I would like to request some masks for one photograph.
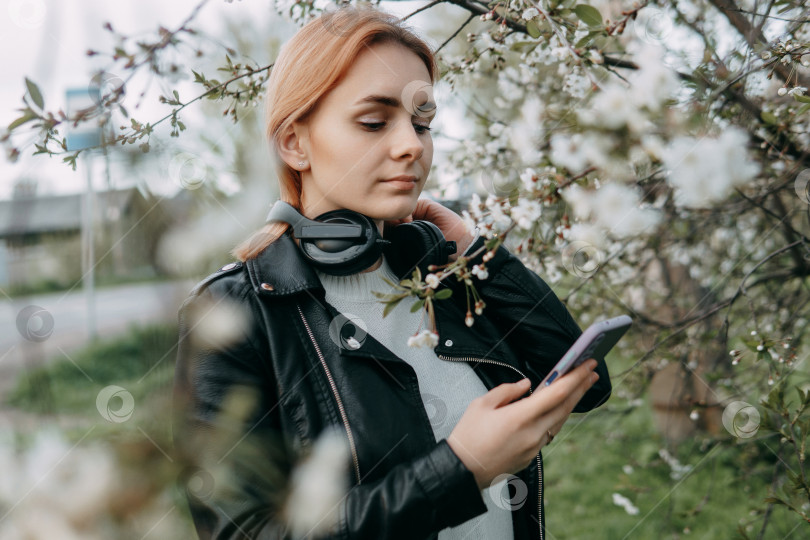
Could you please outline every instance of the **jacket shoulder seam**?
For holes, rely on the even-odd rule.
[[[243,268],[244,264],[240,262],[226,264],[226,265],[201,280],[194,286],[188,296],[198,296],[210,285],[217,280],[221,278],[235,273]]]

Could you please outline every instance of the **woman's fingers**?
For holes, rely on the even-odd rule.
[[[537,419],[563,404],[571,409],[576,405],[587,390],[595,382],[593,369],[596,365],[596,360],[590,359],[557,380],[552,384],[535,391],[530,396],[519,401],[513,405],[519,414],[524,414],[533,419]]]

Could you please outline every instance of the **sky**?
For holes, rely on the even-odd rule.
[[[0,64],[2,68],[0,82],[0,125],[5,126],[18,117],[25,89],[24,78],[28,77],[38,83],[44,97],[46,111],[65,107],[65,91],[70,88],[86,88],[94,71],[103,66],[103,58],[90,58],[84,53],[89,49],[111,51],[115,40],[102,27],[108,20],[117,31],[127,35],[150,34],[160,25],[174,29],[189,15],[200,0],[117,0],[113,2],[100,0],[4,0],[0,9]],[[37,180],[39,194],[54,194],[72,193],[84,190],[87,182],[87,169],[82,161],[75,172],[61,162],[61,157],[31,156],[32,148],[21,148],[22,155],[17,163],[11,164],[4,158],[0,158],[0,199],[10,198],[14,182],[22,176]],[[278,30],[282,42],[295,32],[296,26],[286,22],[276,13],[270,0],[243,0],[230,3],[223,0],[210,0],[192,24],[194,28],[215,36],[223,34],[225,17],[234,16],[248,18],[259,27],[271,27]],[[141,121],[158,118],[167,112],[165,108],[155,102],[160,86],[150,82],[149,92],[136,112],[133,108],[138,99],[131,91],[126,94],[122,103]],[[425,2],[382,2],[385,10],[401,15],[408,13]],[[92,178],[96,190],[104,187],[103,159],[93,158]],[[190,81],[176,82],[183,96],[192,96],[197,89]],[[196,128],[205,129],[205,124],[195,124],[195,111],[187,109],[191,123],[188,133]],[[409,21],[417,30],[428,21],[417,16]],[[146,87],[145,78],[132,80],[126,87]],[[185,143],[182,137],[176,141],[181,149]],[[125,178],[116,184],[126,184]]]

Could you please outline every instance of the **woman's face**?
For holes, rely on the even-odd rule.
[[[303,213],[311,219],[327,211],[344,208],[359,212],[374,219],[381,233],[383,221],[401,219],[412,213],[424,185],[432,163],[433,145],[428,127],[435,113],[428,70],[422,60],[414,53],[400,44],[385,44],[373,45],[360,53],[342,81],[322,98],[315,110],[303,123],[295,126],[299,147],[304,154],[305,166],[296,168],[302,171],[302,197]],[[398,176],[412,177],[407,180],[391,181]]]

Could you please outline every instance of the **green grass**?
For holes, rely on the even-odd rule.
[[[71,360],[61,360],[23,375],[8,400],[8,404],[26,411],[47,414],[86,415],[93,418],[100,416],[96,407],[96,397],[101,390],[110,385],[120,386],[132,394],[136,405],[148,403],[156,394],[164,393],[171,382],[176,352],[177,328],[173,324],[134,329],[122,338],[112,341],[99,342],[71,355]],[[121,403],[110,402],[111,407],[116,410]]]
[[[669,450],[684,465],[692,465],[692,471],[677,479],[671,478],[671,468],[657,453],[667,444],[655,429],[649,400],[632,409],[614,395],[606,405],[588,414],[573,414],[553,442],[543,451],[545,475],[546,522],[551,540],[594,538],[609,540],[665,538],[716,539],[744,538],[737,530],[741,524],[751,538],[757,538],[762,522],[763,499],[767,496],[774,464],[768,462],[769,453],[750,440],[735,442],[731,437],[698,435]],[[764,539],[805,538],[808,526],[795,514],[780,506],[773,508]],[[612,501],[612,493],[618,493],[631,500],[640,511],[632,516]],[[632,466],[628,474],[622,468]]]
[[[614,395],[606,405],[586,415],[573,414],[550,446],[544,449],[546,518],[549,540],[584,539],[658,539],[663,538],[716,539],[739,538],[738,525],[751,524],[747,534],[756,539],[762,521],[761,512],[776,458],[764,449],[772,439],[735,441],[731,437],[699,435],[670,450],[683,465],[692,465],[692,472],[679,479],[671,479],[671,469],[658,454],[667,445],[655,428],[649,402],[633,408],[617,396],[614,380]],[[95,345],[71,355],[75,364],[65,359],[22,377],[8,404],[36,413],[73,416],[95,426],[90,438],[113,443],[120,439],[145,440],[144,433],[160,447],[169,445],[169,411],[177,328],[166,325],[136,329],[120,340]],[[95,405],[99,391],[110,384],[129,390],[135,401],[133,420],[115,424],[102,419]],[[775,506],[764,538],[806,538],[807,525],[783,507]],[[613,492],[626,496],[640,511],[632,516],[611,501]],[[631,363],[612,358],[610,367],[616,374]],[[76,430],[76,439],[87,432],[86,426]],[[175,503],[184,509],[184,503],[175,492]],[[629,473],[622,469],[629,465],[634,469]],[[163,457],[156,454],[157,463],[162,463]]]

